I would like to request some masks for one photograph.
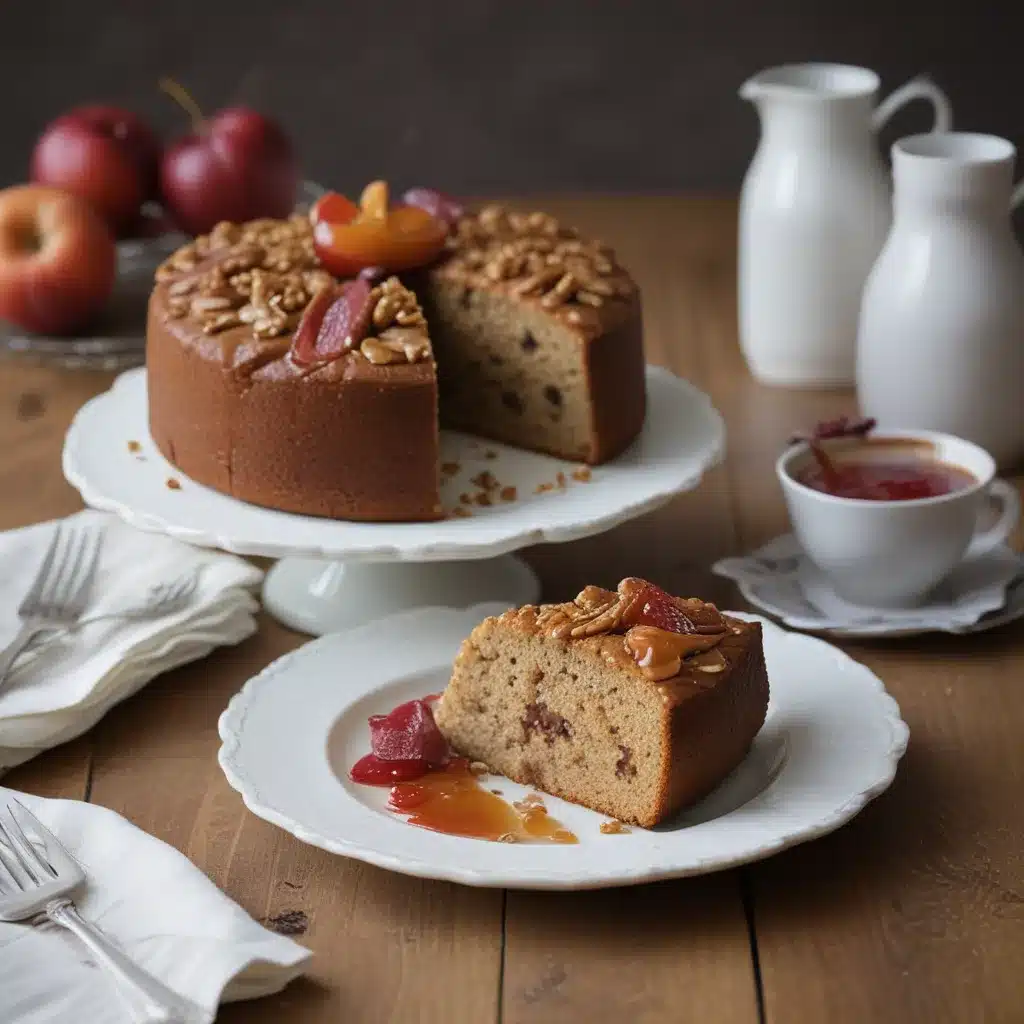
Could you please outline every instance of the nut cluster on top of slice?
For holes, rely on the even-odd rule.
[[[296,215],[286,220],[259,220],[240,225],[224,222],[217,225],[209,235],[201,236],[174,252],[156,271],[157,282],[168,282],[168,313],[175,318],[191,315],[209,335],[243,324],[250,324],[257,338],[275,338],[295,329],[304,309],[318,292],[334,283],[333,277],[320,266],[313,247],[312,230],[307,217]]]
[[[631,296],[635,291],[635,284],[616,262],[614,252],[600,242],[586,240],[545,212],[517,213],[492,205],[458,220],[448,241],[450,271],[470,281],[506,283],[513,294],[538,298],[543,307],[559,313],[572,324],[584,320],[586,306],[595,311],[608,302]]]
[[[372,364],[383,365],[405,362],[412,363],[427,359],[431,354],[425,319],[413,292],[403,286],[397,277],[391,276],[373,289],[370,294],[373,305],[370,321],[371,333],[360,341],[358,352]]]

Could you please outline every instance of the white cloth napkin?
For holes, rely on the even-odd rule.
[[[722,559],[714,564],[713,571],[740,584],[751,601],[785,611],[786,622],[797,628],[820,630],[827,629],[873,628],[877,630],[940,629],[953,631],[973,627],[986,615],[1005,607],[1010,585],[1024,573],[1024,559],[1005,546],[963,562],[940,585],[926,604],[911,609],[877,609],[852,604],[837,595],[826,577],[806,556],[791,533],[776,538],[746,556]]]
[[[258,603],[251,591],[263,579],[261,571],[237,556],[196,548],[165,536],[141,532],[104,513],[85,510],[65,522],[102,524],[104,541],[88,609],[77,628],[24,654],[0,689],[0,773],[50,747],[63,743],[87,731],[115,704],[127,698],[160,673],[208,654],[215,647],[239,642],[255,632]],[[17,607],[32,581],[55,526],[47,523],[0,534],[0,646],[5,645],[18,629]],[[195,573],[198,585],[186,608],[156,619],[97,618],[142,605],[151,586]]]
[[[46,825],[84,868],[89,883],[72,895],[81,914],[116,942],[137,963],[201,1009],[196,1022],[213,1022],[219,1002],[253,998],[277,992],[304,971],[312,954],[297,943],[260,926],[178,851],[140,830],[110,809],[77,801],[49,800],[0,788],[0,801],[16,797]],[[131,1018],[105,972],[91,965],[80,941],[56,925],[0,924],[0,1024],[129,1024]]]

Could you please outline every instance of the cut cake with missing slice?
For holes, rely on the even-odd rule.
[[[616,592],[588,586],[570,603],[522,607],[482,621],[462,644],[448,685],[435,711],[436,722],[454,749],[513,780],[588,807],[625,822],[650,828],[703,797],[742,761],[765,719],[769,692],[760,625],[721,615],[715,606],[698,600],[674,598],[645,580],[623,579]]]

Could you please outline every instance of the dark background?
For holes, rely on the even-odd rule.
[[[208,112],[233,101],[253,105],[281,119],[294,137],[309,178],[350,192],[376,176],[400,185],[423,183],[466,193],[589,191],[642,192],[737,188],[757,140],[757,118],[735,95],[743,79],[767,64],[815,59],[863,64],[880,72],[886,92],[919,72],[928,72],[949,92],[960,128],[996,132],[1024,145],[1021,10],[1019,0],[845,0],[692,0],[682,3],[608,0],[406,0],[402,2],[153,0],[6,0],[2,7],[0,90],[4,104],[0,184],[23,180],[33,140],[46,122],[70,106],[97,99],[134,108],[167,134],[186,130],[186,118],[155,85],[167,73],[182,82]],[[931,125],[923,103],[900,113],[884,140]]]

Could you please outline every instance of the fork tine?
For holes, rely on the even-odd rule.
[[[62,538],[63,528],[62,524],[58,523],[54,531],[44,557],[41,561],[34,580],[30,589],[24,598],[19,609],[19,614],[25,614],[38,600],[52,568],[57,550]]]
[[[34,858],[31,854],[27,855],[20,847],[18,839],[10,828],[10,819],[9,812],[5,812],[5,808],[0,805],[0,838],[6,843],[5,852],[9,855],[8,868],[24,889],[30,889],[41,884],[43,880],[37,867],[33,869]]]
[[[76,571],[73,581],[66,592],[68,596],[65,602],[68,611],[77,617],[84,609],[95,573],[102,545],[103,534],[99,529],[89,527],[84,533],[76,565]]]
[[[22,866],[38,885],[52,878],[56,878],[56,872],[38,852],[28,839],[14,815],[11,807],[8,803],[5,807],[0,807],[0,830],[6,833],[11,846]]]
[[[7,857],[13,857],[13,854],[7,852],[7,846],[2,842],[0,842],[0,891],[6,890],[10,892],[19,892],[24,890],[25,885],[13,871],[7,862]]]
[[[78,863],[58,839],[43,823],[38,817],[16,798],[12,796],[11,814],[15,817],[19,816],[31,825],[45,853],[45,859],[52,872],[58,877],[63,873],[67,874],[79,869]]]
[[[57,539],[59,543],[55,552],[55,556],[44,581],[37,599],[37,604],[40,609],[47,609],[59,598],[60,590],[70,560],[74,553],[76,531],[65,524],[60,524]]]

